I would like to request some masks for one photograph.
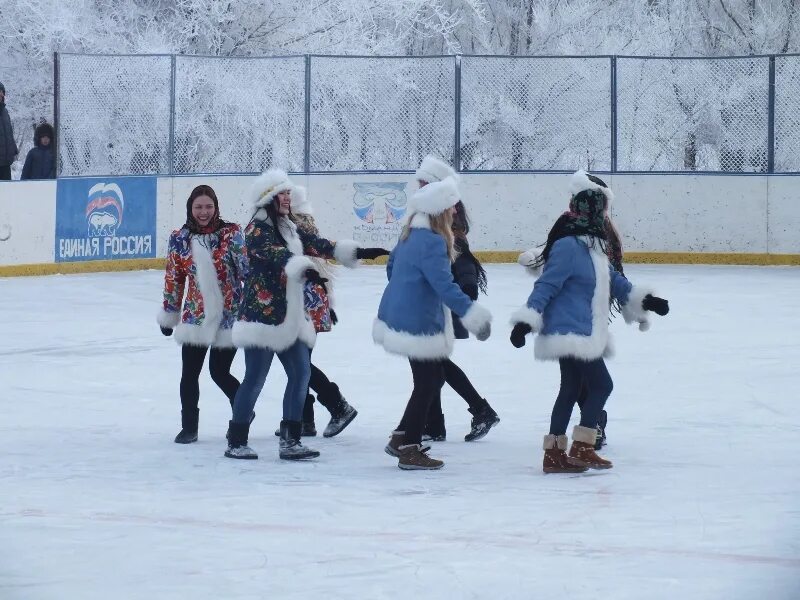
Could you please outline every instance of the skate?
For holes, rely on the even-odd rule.
[[[398,467],[403,470],[436,470],[444,467],[444,462],[439,460],[428,457],[426,453],[422,450],[422,446],[417,444],[404,445],[399,448],[399,458]]]
[[[320,453],[303,445],[300,440],[302,428],[302,423],[298,421],[282,421],[280,427],[279,458],[286,460],[302,460],[320,457]]]
[[[487,404],[478,410],[474,415],[471,422],[471,429],[464,439],[467,442],[475,441],[481,439],[488,433],[491,428],[500,422],[496,412]]]

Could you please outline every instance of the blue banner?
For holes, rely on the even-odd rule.
[[[57,183],[56,212],[55,261],[60,262],[146,258],[156,257],[156,177],[125,177],[121,178],[81,178],[59,179]]]

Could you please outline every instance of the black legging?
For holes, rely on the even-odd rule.
[[[444,371],[445,382],[460,396],[466,401],[470,409],[477,411],[483,404],[483,400],[466,375],[452,360],[448,359],[441,363]],[[431,403],[429,414],[432,417],[436,417],[442,414],[441,397],[441,393],[437,393]]]
[[[412,372],[414,387],[404,413],[397,430],[405,432],[404,439],[404,444],[420,444],[430,405],[439,394],[445,382],[445,368],[443,360],[431,361],[421,361],[409,359]]]
[[[199,393],[199,377],[209,347],[182,345],[182,374],[180,384],[180,397],[183,410],[194,410],[198,409]],[[211,378],[227,397],[232,405],[240,383],[231,373],[230,369],[236,353],[236,348],[227,348],[221,349],[212,347],[210,352],[209,367]]]
[[[560,389],[551,414],[550,434],[559,435],[564,435],[568,426],[573,407],[578,401],[582,402],[580,425],[589,428],[595,428],[602,410],[613,389],[613,383],[602,358],[586,361],[570,357],[559,359],[561,375],[561,382]]]

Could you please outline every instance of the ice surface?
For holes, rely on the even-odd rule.
[[[449,441],[434,445],[431,455],[447,462],[441,472],[402,472],[382,449],[411,391],[409,365],[374,346],[369,333],[385,278],[380,267],[338,273],[338,327],[319,337],[313,360],[339,385],[361,414],[339,438],[309,441],[323,456],[303,465],[278,460],[275,435],[285,377],[277,360],[258,405],[250,441],[260,461],[234,461],[223,457],[229,406],[206,372],[202,374],[200,441],[188,447],[172,443],[179,426],[180,349],[155,324],[163,274],[154,272],[0,279],[0,599],[7,600],[350,598],[603,599],[800,599],[800,487],[799,448],[800,269],[691,266],[627,266],[632,281],[653,284],[669,300],[672,312],[644,333],[615,319],[617,356],[608,363],[616,386],[609,402],[608,456],[616,465],[611,471],[575,476],[543,475],[541,445],[558,385],[558,365],[533,361],[532,343],[518,351],[508,342],[510,313],[526,300],[532,281],[515,265],[491,265],[489,297],[484,300],[496,316],[491,340],[457,342],[454,356],[503,419],[483,441],[463,443],[470,416],[463,401],[448,389],[443,394]],[[243,358],[237,355],[233,373],[243,375]],[[323,408],[317,407],[319,430],[327,423]]]

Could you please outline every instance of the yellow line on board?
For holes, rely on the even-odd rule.
[[[661,253],[632,252],[624,254],[624,263],[673,264],[741,265],[782,266],[800,266],[800,254],[764,254],[728,253]],[[0,266],[0,277],[34,276],[47,275],[139,270],[154,269],[160,270],[165,268],[165,258],[71,262],[43,264],[29,264]],[[519,251],[477,251],[473,253],[484,263],[516,263]],[[362,261],[366,264],[385,264],[387,259],[383,257],[373,261]]]

